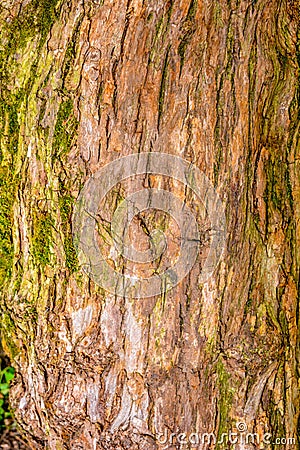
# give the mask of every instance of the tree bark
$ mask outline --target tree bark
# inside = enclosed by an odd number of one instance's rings
[[[299,280],[299,91],[299,4],[297,0],[218,1],[98,0],[5,0],[0,3],[1,31],[1,219],[2,341],[17,371],[10,399],[17,419],[33,449],[88,449],[229,448],[244,449],[259,448],[257,444],[221,442],[222,433],[235,432],[238,423],[246,424],[248,432],[282,438],[296,438],[299,415],[299,310],[297,305]],[[226,208],[227,230],[226,248],[218,268],[206,283],[198,283],[199,263],[177,287],[160,296],[136,300],[114,296],[98,286],[80,269],[72,238],[72,215],[74,204],[85,182],[105,164],[136,152],[162,152],[180,156],[198,167],[212,182]],[[161,445],[159,434],[166,433],[214,433],[219,443],[180,444],[174,435],[173,444]],[[147,182],[172,188],[172,183],[155,176]],[[113,192],[106,206],[115,207],[122,188]],[[275,448],[296,448],[290,442]],[[264,443],[260,448],[274,448],[273,444]]]

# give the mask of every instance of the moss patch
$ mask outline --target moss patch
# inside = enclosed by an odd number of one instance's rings
[[[45,265],[50,264],[51,254],[50,246],[52,241],[52,229],[53,223],[50,215],[48,212],[44,213],[39,211],[34,211],[33,216],[33,229],[32,248],[32,252],[35,259],[35,263],[45,268]]]
[[[222,438],[222,434],[228,433],[231,428],[231,421],[229,416],[233,400],[234,391],[230,384],[230,375],[226,370],[222,361],[219,360],[216,367],[217,371],[217,382],[219,390],[218,406],[219,412],[219,418],[218,439],[221,443]],[[224,448],[228,449],[229,444],[225,441]],[[218,444],[217,448],[223,448],[220,446],[224,444],[222,444]]]
[[[13,321],[8,313],[3,313],[2,316],[1,325],[1,329],[2,345],[5,352],[9,357],[12,360],[16,357],[19,352],[19,350],[15,342],[16,331],[16,327]]]
[[[64,236],[64,248],[66,260],[66,265],[69,270],[72,273],[78,270],[78,261],[76,252],[73,241],[71,225],[74,199],[71,195],[63,191],[63,192],[59,199],[60,214],[61,214],[62,229]]]
[[[59,109],[56,123],[54,132],[53,149],[54,154],[53,157],[58,157],[68,152],[70,149],[76,135],[77,130],[78,126],[78,122],[74,114],[73,102],[71,99],[67,99],[67,100],[61,103]]]
[[[11,273],[13,258],[12,224],[13,220],[12,215],[12,208],[15,197],[15,184],[9,181],[9,171],[1,168],[0,175],[0,284],[2,285],[5,279],[11,277]]]

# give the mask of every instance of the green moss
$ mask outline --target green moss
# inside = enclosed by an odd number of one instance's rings
[[[228,27],[226,39],[227,58],[226,71],[226,76],[229,80],[233,77],[234,73],[232,69],[233,61],[233,55],[234,39],[235,41],[234,34],[234,30],[231,21],[231,19]]]
[[[25,135],[27,138],[30,119],[32,114],[29,100],[35,85],[38,81],[37,72],[40,67],[41,53],[43,49],[51,28],[59,13],[57,7],[59,0],[31,0],[28,4],[19,9],[18,14],[10,22],[2,20],[0,32],[0,114],[1,118],[0,127],[0,285],[11,281],[10,296],[20,288],[23,273],[22,258],[17,259],[14,255],[13,236],[13,209],[20,183],[20,171],[26,170],[24,162],[25,157],[24,152],[26,146]],[[49,214],[35,211],[31,216],[33,223],[33,233],[31,245],[32,254],[36,264],[42,266],[50,262],[50,246],[52,234],[52,222]],[[5,288],[1,300],[1,335],[4,350],[12,360],[19,354],[19,347],[17,327],[13,322],[17,319],[7,311]],[[36,306],[29,305],[23,313],[23,319],[31,323],[35,322],[37,318]],[[4,402],[0,407],[0,420],[4,406]]]
[[[183,30],[183,34],[178,47],[178,54],[180,58],[180,73],[181,73],[185,58],[186,51],[189,44],[192,38],[192,37],[196,30],[195,18],[198,6],[198,0],[192,0],[190,4],[188,12],[186,18],[182,27]]]
[[[54,132],[53,147],[53,159],[66,153],[69,151],[76,135],[77,130],[78,126],[78,122],[74,114],[73,106],[73,102],[70,98],[60,104],[56,123]]]
[[[169,27],[172,12],[173,8],[173,2],[171,1],[166,12],[160,17],[155,28],[154,38],[151,47],[151,51],[150,51],[148,64],[154,63],[155,59],[156,54],[159,60],[161,59],[161,53],[162,47],[165,41],[166,34]]]
[[[274,436],[284,436],[288,433],[286,433],[286,429],[284,425],[284,422],[282,418],[283,411],[280,411],[278,407],[274,404],[272,404],[268,407],[268,411],[270,411],[270,422],[272,425],[272,432]],[[273,448],[274,449],[278,448],[278,445],[274,445]],[[284,374],[281,376],[284,377]]]
[[[150,13],[147,18],[147,22],[151,22],[151,20],[152,20],[154,16],[153,12],[150,12]]]
[[[187,20],[194,20],[198,7],[198,0],[191,0],[191,1],[188,12],[187,16]]]
[[[216,188],[218,181],[219,174],[221,167],[221,165],[223,161],[223,149],[220,142],[216,148],[215,159],[213,170],[214,176],[214,185]],[[215,135],[218,142],[219,139],[219,130],[217,127],[215,130]]]
[[[63,81],[63,90],[64,88],[64,84],[66,76],[67,76],[71,69],[74,63],[76,56],[77,48],[79,39],[79,35],[80,27],[81,26],[84,15],[81,15],[78,19],[74,28],[71,39],[70,40],[67,47],[64,59],[62,71],[63,75],[62,77]]]
[[[18,112],[22,98],[22,94],[11,95],[9,101],[3,101],[3,97],[0,93],[0,114],[3,119],[0,128],[0,283],[2,284],[4,280],[10,278],[13,259],[13,242],[12,237],[13,215],[13,205],[15,200],[17,188],[19,183],[19,177],[15,175],[14,164],[17,152],[18,146],[19,131],[20,127],[18,117]]]
[[[3,349],[10,358],[11,360],[15,358],[18,354],[19,350],[15,342],[16,331],[16,327],[13,321],[8,313],[2,313],[1,328],[1,333]]]
[[[159,126],[160,122],[164,107],[164,102],[166,93],[168,78],[168,73],[169,57],[170,45],[167,50],[163,68],[160,89],[158,102],[159,106],[158,117],[158,124]]]
[[[45,265],[50,264],[51,256],[51,250],[50,248],[52,240],[52,235],[53,223],[50,215],[48,212],[34,211],[33,216],[33,226],[32,249],[32,253],[35,259],[36,264],[40,265],[41,267],[45,267]]]
[[[60,212],[61,216],[62,228],[64,236],[64,248],[66,260],[66,265],[71,273],[78,271],[78,261],[76,252],[73,241],[71,225],[72,216],[74,199],[72,196],[67,193],[65,193],[60,196],[59,201]]]
[[[285,311],[280,311],[279,314],[279,322],[281,329],[282,339],[286,349],[288,348],[289,344],[289,326],[287,318],[284,312]]]
[[[232,405],[233,400],[234,390],[230,384],[230,374],[228,374],[224,366],[223,362],[219,359],[216,367],[218,380],[217,380],[219,391],[218,403],[219,417],[218,440],[219,442],[223,433],[228,433],[231,428],[231,420],[229,416]],[[229,448],[227,443],[224,443],[226,449]],[[219,443],[217,448],[221,448]]]
[[[33,0],[24,8],[22,8],[21,13],[16,17],[11,25],[11,33],[15,34],[12,44],[20,48],[22,48],[28,39],[38,34],[40,35],[41,46],[43,45],[53,23],[56,19],[58,15],[56,7],[59,2],[58,0]]]
[[[7,167],[1,167],[0,172],[0,284],[2,285],[6,278],[10,278],[13,260],[13,244],[12,235],[13,213],[12,209],[15,199],[16,186],[13,180],[12,175]]]
[[[296,53],[297,61],[299,69],[300,69],[300,27],[298,27],[297,30],[297,36],[296,49]],[[300,82],[300,71],[299,73],[299,84]],[[300,107],[300,103],[299,101],[299,105]]]
[[[19,14],[10,22],[3,21],[1,28],[1,41],[6,43],[0,50],[0,82],[1,86],[0,97],[0,114],[2,118],[0,126],[0,244],[0,283],[2,284],[4,280],[10,278],[13,260],[13,241],[12,237],[13,215],[13,207],[19,183],[19,178],[15,171],[18,156],[20,126],[24,119],[21,115],[21,112],[30,92],[40,55],[39,51],[42,47],[49,33],[50,28],[57,16],[56,8],[58,0],[34,0],[20,10]],[[26,48],[29,41],[34,39],[37,43],[36,58],[28,68],[24,80],[27,80],[23,88],[11,90],[10,84],[14,82],[16,75],[20,69],[20,64],[16,55]],[[38,259],[43,260],[39,251],[37,251]],[[39,236],[38,241],[43,241]]]
[[[49,32],[51,27],[54,22],[58,17],[58,13],[57,9],[56,9],[60,2],[59,0],[34,0],[31,4],[33,11],[36,7],[37,13],[37,26],[41,35],[42,41],[43,39],[43,43]]]
[[[287,217],[292,217],[293,214],[294,202],[288,162],[280,159],[276,156],[273,157],[265,163],[266,181],[266,188],[264,194],[264,199],[267,205],[271,206]]]
[[[155,28],[155,32],[154,39],[151,46],[151,51],[150,51],[148,64],[151,64],[154,60],[155,55],[157,51],[158,45],[161,39],[161,37],[164,33],[163,34],[164,26],[164,18],[165,17],[161,16]]]
[[[265,146],[269,144],[269,150],[274,152],[276,155],[278,148],[281,144],[285,145],[285,136],[286,130],[279,126],[277,120],[281,105],[284,100],[284,92],[286,92],[286,80],[290,71],[290,63],[288,54],[280,52],[275,48],[274,51],[269,55],[272,63],[273,69],[272,83],[270,87],[270,91],[273,94],[267,98],[265,103],[264,108],[261,132],[262,141]]]
[[[222,11],[221,6],[219,2],[214,2],[213,5],[213,20],[216,25],[216,28],[223,28],[224,26],[224,22],[222,19]]]
[[[29,40],[38,37],[37,62],[39,57],[38,53],[44,44],[52,25],[58,16],[56,8],[59,0],[33,0],[28,5],[21,9],[20,13],[10,23],[4,22],[2,25],[2,33],[5,37],[7,42],[6,46],[1,50],[0,59],[0,78],[9,79],[12,73],[11,68],[12,65],[16,65],[14,58],[16,52],[25,48]]]

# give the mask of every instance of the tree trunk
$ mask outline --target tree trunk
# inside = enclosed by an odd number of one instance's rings
[[[1,221],[2,341],[17,371],[10,398],[15,415],[32,448],[66,449],[253,448],[274,448],[275,438],[296,439],[299,414],[299,310],[297,304],[300,254],[299,249],[299,55],[299,1],[268,1],[128,0],[3,0],[0,7],[1,25]],[[106,291],[82,271],[72,239],[72,216],[75,202],[86,182],[103,167],[121,157],[141,152],[167,153],[188,160],[209,178],[225,207],[227,228],[226,246],[219,264],[210,279],[199,283],[200,260],[183,280],[167,292],[147,298],[120,297]],[[114,210],[131,186],[171,189],[182,192],[182,187],[157,174],[114,188],[102,210],[106,213],[109,206]],[[160,220],[165,230],[171,221],[160,211],[144,219],[154,226]],[[296,448],[294,443],[282,441],[276,448]],[[248,433],[257,433],[253,441],[243,441]],[[186,204],[195,204],[190,194],[186,193]],[[236,445],[229,432],[237,433]],[[143,233],[137,222],[135,233]]]

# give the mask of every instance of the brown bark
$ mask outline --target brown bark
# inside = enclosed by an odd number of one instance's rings
[[[236,422],[246,423],[249,432],[271,433],[273,438],[296,438],[299,413],[298,373],[299,367],[299,311],[297,306],[299,273],[299,43],[296,39],[300,4],[296,1],[186,1],[104,1],[8,0],[1,3],[1,220],[3,343],[18,373],[10,396],[16,418],[34,449],[161,449],[156,437],[163,432],[215,433],[217,437],[236,429]],[[226,207],[227,229],[226,251],[215,273],[205,284],[198,284],[199,263],[177,287],[163,296],[135,301],[107,294],[80,270],[73,245],[71,221],[73,206],[85,181],[105,164],[127,154],[152,151],[178,155],[195,164],[213,183]],[[172,183],[155,176],[147,182],[154,186],[160,183],[176,191]],[[198,446],[198,448],[232,448],[230,443]],[[117,204],[121,190],[111,195],[109,206]],[[235,449],[251,449],[259,446],[236,444]],[[296,448],[290,444],[280,444],[275,448]],[[175,442],[167,448],[181,448]]]

